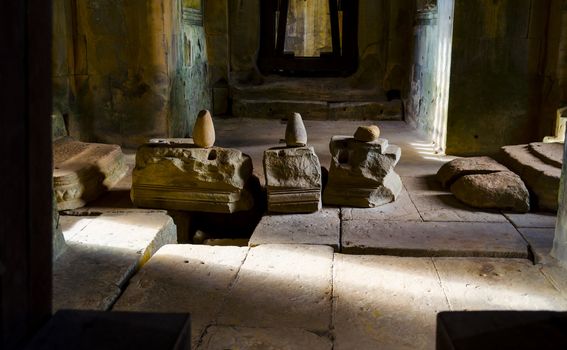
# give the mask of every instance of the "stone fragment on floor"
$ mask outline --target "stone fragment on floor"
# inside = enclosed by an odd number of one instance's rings
[[[342,220],[371,220],[394,221],[422,221],[421,217],[415,206],[409,196],[408,192],[403,189],[397,200],[393,202],[374,208],[349,208],[345,207],[341,208],[341,216]]]
[[[445,256],[468,257],[481,256],[494,257],[527,258],[528,254],[527,244],[515,228],[509,223],[414,222],[363,220],[342,221],[342,230],[341,251],[350,254],[376,254],[406,256]]]
[[[270,149],[265,151],[263,159],[268,203],[268,211],[272,212],[289,213],[304,213],[315,212],[321,209],[321,193],[322,187],[321,166],[318,158],[314,151],[313,147],[307,146],[302,147],[293,147],[287,148],[279,147]]]
[[[466,204],[476,208],[480,208],[510,210],[521,213],[527,213],[530,209],[530,200],[529,193],[525,185],[519,176],[511,172],[505,171],[486,174],[482,174],[466,175],[459,178],[451,185],[451,191],[457,199]]]
[[[508,223],[507,219],[499,212],[487,209],[481,210],[470,207],[457,200],[453,194],[447,192],[446,194],[422,195],[410,193],[410,196],[417,209],[424,221],[439,222],[495,222]]]
[[[176,228],[171,218],[163,213],[131,213],[116,215],[106,214],[96,217],[61,216],[63,233],[68,247],[54,263],[53,272],[53,286],[54,292],[53,309],[82,309],[107,310],[117,298],[122,288],[136,271],[162,246],[166,244],[176,243]]]
[[[555,228],[557,216],[552,213],[539,212],[535,213],[525,213],[521,214],[513,213],[509,213],[505,212],[504,214],[509,221],[511,221],[514,226],[520,228]]]
[[[140,147],[136,156],[136,166],[133,172],[133,179],[131,195],[134,204],[141,207],[170,209],[175,210],[230,213],[252,209],[254,202],[253,198],[247,187],[252,174],[252,162],[250,157],[238,150],[218,147],[206,148],[195,147],[191,139],[157,139]]]
[[[482,156],[484,157],[480,157],[458,158],[451,161],[442,166],[437,173],[437,177],[443,187],[449,188],[456,180],[463,176],[478,174],[487,174],[504,171],[510,171],[510,170],[490,157]]]
[[[547,163],[531,151],[529,145],[517,145],[513,146],[506,146],[501,149],[501,153],[504,164],[506,165],[522,178],[527,187],[534,195],[534,199],[538,206],[542,210],[557,211],[558,205],[558,195],[561,172],[561,167]]]
[[[208,328],[206,333],[196,350],[240,349],[288,349],[329,350],[333,349],[333,345],[330,339],[301,329],[291,328],[259,328],[233,327],[213,326]]]
[[[117,183],[126,175],[128,168],[125,164],[123,154],[119,145],[88,143],[77,141],[69,137],[63,137],[53,142],[53,159],[54,167],[53,174],[54,190],[58,210],[74,209],[81,207],[94,200]]]
[[[405,258],[382,256],[361,256],[336,254],[334,265],[334,346],[334,350],[367,349],[433,349],[435,345],[436,313],[449,309],[434,266],[430,258]]]
[[[330,151],[332,156],[328,182],[323,194],[323,202],[327,205],[333,205],[368,208],[379,206],[396,200],[403,187],[401,179],[394,169],[401,156],[401,149],[397,146],[388,144],[387,139],[380,139],[370,142],[362,142],[347,136],[333,136],[330,142]]]
[[[168,245],[161,248],[133,279],[113,308],[117,311],[152,312],[187,312],[191,314],[191,326],[192,348],[196,347],[204,331],[213,321],[228,294],[230,286],[234,281],[241,266],[247,255],[248,248],[232,247],[215,247],[199,245]]]
[[[518,228],[519,231],[529,244],[532,252],[534,256],[534,263],[539,264],[550,262],[553,258],[550,257],[550,253],[552,249],[555,232],[555,228]]]
[[[250,246],[256,246],[264,244],[294,244],[327,245],[332,247],[338,252],[340,245],[340,226],[339,209],[331,208],[325,208],[317,213],[305,214],[279,215],[265,215],[257,226],[250,239]]]
[[[453,311],[470,310],[567,310],[567,301],[540,271],[540,268],[527,259],[498,259],[476,258],[472,259],[434,258],[434,263],[437,269],[446,295]]]
[[[295,245],[275,245],[262,245],[252,248],[240,270],[236,281],[217,320],[217,325],[262,328],[297,328],[320,334],[328,332],[331,324],[331,316],[333,249],[325,246]]]
[[[529,143],[529,150],[540,159],[545,163],[552,165],[557,168],[561,168],[563,163],[564,145],[565,144],[557,142],[555,143],[545,143],[538,142],[534,143]]]

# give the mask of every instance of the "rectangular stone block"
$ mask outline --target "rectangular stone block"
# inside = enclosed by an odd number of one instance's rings
[[[54,290],[53,309],[80,309],[107,310],[120,295],[121,289],[135,272],[163,245],[177,243],[176,228],[172,219],[163,213],[128,213],[126,214],[106,214],[96,217],[79,217],[61,216],[64,218],[62,227],[68,247],[54,263],[53,270],[53,286]]]
[[[141,207],[160,208],[174,210],[228,213],[251,209],[253,205],[253,199],[246,187],[252,174],[252,162],[249,156],[235,149],[215,147],[209,149],[196,147],[190,139],[163,139],[141,146],[138,150],[136,157],[136,166],[133,171],[131,197],[134,204]]]
[[[465,257],[478,256],[528,258],[527,244],[515,228],[510,223],[465,223],[381,221],[371,220],[352,220],[342,222],[342,251],[351,254],[380,254],[406,256],[461,256]]]
[[[523,259],[492,259],[482,258],[468,259],[434,258],[434,262],[452,310],[547,310],[567,310],[567,300],[561,294],[546,278],[540,271],[539,267],[534,265],[531,261]]]
[[[264,328],[297,328],[317,333],[323,333],[329,331],[331,320],[332,279],[333,251],[331,247],[302,245],[262,245],[251,249],[217,321],[218,325]]]
[[[382,256],[362,256],[335,254],[334,271],[334,350],[368,349],[433,349],[435,345],[436,314],[441,311],[450,310],[439,282],[435,268],[430,258],[405,258]]]
[[[257,246],[263,244],[298,244],[327,245],[332,247],[338,251],[340,244],[340,228],[339,209],[334,209],[326,208],[319,212],[310,214],[276,215],[266,215],[260,221],[250,239],[250,246]]]
[[[426,195],[422,195],[410,193],[411,198],[424,221],[441,222],[496,222],[507,223],[508,221],[500,212],[491,210],[481,210],[470,207],[462,203],[450,193],[444,194]]]
[[[318,211],[321,207],[321,166],[319,160],[311,146],[286,148],[282,147],[273,148],[265,151],[263,160],[266,183],[268,206],[268,211],[272,212],[289,213],[306,213]]]
[[[248,248],[230,247],[215,247],[196,245],[168,245],[161,248],[134,278],[115,305],[113,310],[120,311],[153,312],[186,312],[191,314],[191,324],[192,348],[196,348],[198,342],[205,330],[214,320],[229,292],[229,287],[235,279],[240,267],[247,256]]]

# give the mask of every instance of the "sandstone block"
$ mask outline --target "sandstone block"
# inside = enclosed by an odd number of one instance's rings
[[[287,123],[285,135],[286,145],[291,147],[300,146],[305,146],[307,143],[307,134],[301,115],[298,113],[294,113],[289,119]]]
[[[215,141],[215,131],[214,126],[210,112],[207,110],[203,110],[199,112],[199,113],[194,126],[193,133],[193,137],[194,141],[197,146],[205,148],[209,148],[213,146]]]
[[[85,205],[118,183],[126,174],[128,170],[120,146],[115,145],[80,142],[68,137],[59,139],[53,143],[54,168],[53,172],[54,190],[58,210],[76,209]]]
[[[312,147],[300,147],[296,148],[275,148],[265,151],[264,156],[264,168],[266,183],[268,202],[268,210],[272,212],[293,213],[305,213],[318,211],[321,207],[321,168],[319,160]]]
[[[490,174],[467,175],[460,178],[451,186],[451,190],[455,197],[464,203],[478,208],[507,209],[524,213],[530,211],[530,200],[529,193],[525,185],[519,176],[511,172],[499,172]]]
[[[508,171],[510,170],[490,157],[472,157],[468,158],[458,158],[442,166],[439,170],[437,174],[438,179],[444,187],[448,187],[459,178],[466,175],[479,174],[488,174],[503,171]]]
[[[380,131],[379,127],[375,125],[370,125],[372,126],[362,126],[358,127],[354,135],[354,138],[359,141],[365,142],[369,142],[374,141],[378,139],[380,135]]]
[[[402,184],[401,179],[394,169],[401,156],[401,150],[398,146],[388,145],[388,141],[384,139],[364,143],[356,140],[352,137],[342,136],[334,136],[329,144],[332,157],[328,183],[323,195],[324,204],[358,207],[374,207],[394,201],[402,190]]]
[[[197,147],[187,139],[176,139],[174,140],[158,140],[140,147],[136,155],[136,164],[133,174],[131,197],[134,204],[141,207],[158,208],[176,210],[230,213],[251,209],[253,205],[253,197],[246,188],[252,174],[252,162],[250,157],[238,150],[215,147],[209,149]]]

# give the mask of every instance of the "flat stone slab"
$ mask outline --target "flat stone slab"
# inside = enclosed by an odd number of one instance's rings
[[[504,214],[508,220],[512,222],[516,227],[521,228],[555,228],[557,217],[554,213],[523,213],[525,214],[509,213],[505,212]]]
[[[528,242],[534,255],[535,263],[539,264],[548,262],[551,258],[550,253],[553,246],[553,242],[555,233],[555,228],[520,228],[519,230],[523,236]]]
[[[276,215],[265,215],[260,221],[250,239],[249,246],[256,246],[264,244],[300,244],[327,245],[332,247],[338,251],[340,244],[340,226],[339,209],[329,208],[325,208],[319,212],[308,214]]]
[[[191,326],[192,348],[195,348],[205,329],[212,323],[229,291],[229,287],[234,281],[239,269],[246,257],[249,248],[231,247],[215,247],[199,245],[167,245],[160,249],[131,281],[128,287],[114,306],[113,310],[122,311],[175,312],[189,312],[191,316]]]
[[[396,201],[374,208],[347,208],[345,207],[341,208],[341,216],[342,220],[372,220],[395,221],[422,221],[421,217],[415,206],[409,196],[408,192],[403,190]]]
[[[321,350],[331,350],[334,346],[329,339],[304,330],[292,328],[261,328],[229,327],[213,326],[208,328],[206,333],[197,350],[239,349],[298,349]]]
[[[429,195],[416,195],[410,193],[410,196],[417,209],[424,221],[441,222],[500,222],[504,223],[508,221],[502,214],[496,211],[485,210],[481,210],[470,207],[462,203],[451,194]]]
[[[101,194],[114,186],[125,176],[128,171],[120,146],[116,145],[80,142],[68,137],[56,140],[53,144],[53,174],[54,192],[57,202],[58,210],[72,209],[81,207],[100,196]]]
[[[269,328],[298,328],[318,333],[330,331],[331,317],[333,249],[325,246],[269,244],[251,248],[247,258],[240,270],[238,277],[224,306],[217,321],[217,325]]]
[[[467,175],[490,174],[496,172],[508,172],[509,169],[492,158],[485,156],[480,157],[458,158],[443,165],[437,173],[437,177],[438,179],[444,187],[449,187],[460,178]]]
[[[562,266],[558,265],[556,261],[551,264],[542,265],[540,270],[546,277],[549,282],[567,299],[567,267]]]
[[[361,256],[336,254],[334,265],[335,276],[334,283],[334,350],[365,349],[435,349],[436,313],[449,309],[434,266],[430,258],[405,258],[382,256]]]
[[[383,221],[369,220],[342,221],[342,252],[353,254],[377,254],[407,256],[460,256],[470,257],[479,256],[528,258],[527,244],[514,227],[508,223],[464,223]]]
[[[446,295],[453,311],[470,310],[548,310],[552,311],[567,310],[567,301],[561,294],[546,278],[540,271],[539,267],[532,264],[530,260],[518,259],[493,259],[481,258],[469,259],[435,258],[433,260],[437,269]]]
[[[564,143],[530,143],[529,146],[530,151],[539,158],[546,163],[554,166],[558,168],[562,167],[563,163]]]
[[[450,192],[443,189],[440,183],[433,174],[426,176],[413,177],[409,176],[402,176],[402,181],[407,191],[413,194],[422,195],[437,195],[450,194]]]
[[[163,213],[148,213],[144,214],[111,215],[107,214],[96,217],[63,217],[63,232],[68,247],[54,263],[53,270],[53,280],[54,290],[53,309],[81,309],[106,310],[112,305],[131,276],[163,245],[175,243],[177,239],[176,228],[171,218]]]

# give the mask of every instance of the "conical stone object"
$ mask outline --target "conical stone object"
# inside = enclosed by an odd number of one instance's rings
[[[209,148],[213,146],[215,141],[215,132],[214,125],[212,119],[211,113],[207,110],[203,110],[199,112],[196,120],[193,131],[193,140],[196,145],[203,148]]]
[[[301,115],[298,113],[294,113],[288,120],[285,135],[286,145],[289,147],[294,147],[305,146],[307,143],[307,134]]]

